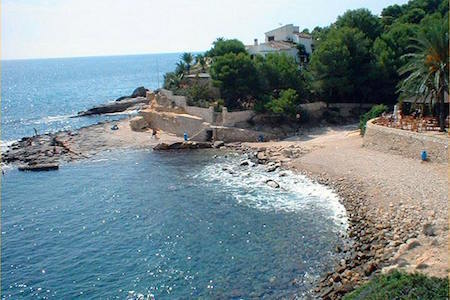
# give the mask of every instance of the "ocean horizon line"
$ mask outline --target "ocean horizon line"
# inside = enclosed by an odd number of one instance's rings
[[[158,55],[177,54],[181,54],[185,52],[194,53],[194,54],[198,53],[202,53],[206,51],[207,50],[199,51],[195,50],[197,51],[183,51],[165,52],[145,53],[123,54],[117,54],[97,55],[75,56],[49,57],[45,57],[23,58],[10,58],[6,59],[0,58],[0,62],[20,61],[41,60],[50,60],[67,59],[71,59],[94,58],[99,58],[116,57],[135,56]]]

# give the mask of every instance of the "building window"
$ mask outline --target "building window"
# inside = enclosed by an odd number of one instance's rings
[[[268,41],[274,41],[274,36],[268,36]]]

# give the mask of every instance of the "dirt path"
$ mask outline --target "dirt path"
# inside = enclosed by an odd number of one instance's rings
[[[316,174],[325,174],[333,180],[344,180],[348,182],[358,182],[363,186],[367,199],[369,213],[382,224],[389,224],[394,230],[391,234],[391,239],[394,246],[390,264],[404,269],[408,271],[419,271],[431,275],[443,277],[448,275],[448,164],[428,163],[395,155],[380,152],[362,147],[362,139],[353,126],[318,129],[302,136],[279,142],[257,143],[246,144],[252,147],[274,149],[275,155],[279,154],[283,157],[290,157],[285,160],[285,165],[299,170],[303,170]]]

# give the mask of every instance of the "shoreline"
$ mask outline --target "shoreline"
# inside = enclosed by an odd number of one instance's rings
[[[313,291],[318,296],[322,299],[339,299],[345,294],[355,289],[363,282],[368,280],[371,275],[377,274],[381,273],[381,268],[387,265],[388,257],[383,255],[383,247],[388,243],[384,236],[380,234],[375,233],[381,229],[383,232],[391,230],[387,227],[377,229],[374,221],[368,218],[364,209],[360,208],[364,206],[364,193],[362,193],[361,184],[350,183],[344,179],[340,180],[335,180],[330,176],[315,173],[305,170],[301,170],[291,166],[285,165],[281,162],[280,169],[290,170],[294,172],[305,176],[312,181],[325,186],[331,189],[338,195],[340,203],[345,207],[348,223],[347,236],[341,236],[344,245],[343,248],[337,247],[334,251],[342,256],[340,263],[330,268],[330,271],[321,277]],[[242,147],[241,145],[227,145],[242,154],[254,154],[255,148]],[[259,160],[258,163],[265,165],[272,163],[280,163],[279,159],[273,159],[270,155],[263,159],[258,159],[258,154],[253,157]]]
[[[252,143],[230,143],[220,147],[242,154],[246,153],[253,160],[272,169],[282,168],[304,175],[313,181],[331,188],[338,196],[347,213],[348,223],[347,238],[343,237],[344,247],[335,249],[342,257],[339,263],[332,267],[328,273],[321,277],[314,291],[321,299],[339,299],[345,294],[370,279],[373,275],[388,272],[395,268],[408,268],[411,264],[411,257],[407,257],[408,252],[415,252],[424,244],[420,226],[423,219],[418,220],[411,226],[406,226],[400,222],[396,222],[397,215],[391,220],[387,220],[382,208],[374,209],[370,196],[374,192],[367,183],[349,173],[337,172],[328,164],[324,169],[301,161],[305,157],[327,149],[329,145],[337,142],[334,136],[324,132],[325,128],[316,128],[317,133],[278,142]],[[151,130],[146,129],[140,132],[132,131],[127,118],[117,121],[110,121],[81,128],[75,132],[65,131],[21,139],[18,145],[12,145],[8,148],[19,147],[11,152],[3,153],[3,157],[15,158],[10,153],[17,155],[12,163],[28,163],[33,160],[43,163],[50,161],[70,162],[93,157],[101,152],[116,149],[152,149],[159,144],[179,144],[184,139],[159,131],[159,139],[152,138]],[[429,267],[425,259],[414,266],[414,270],[421,272]],[[346,125],[339,128],[348,136],[351,128]],[[326,141],[322,144],[313,142],[318,138]],[[403,210],[403,203],[400,201],[398,210]],[[112,125],[118,125],[118,130],[111,130]],[[52,155],[55,147],[58,153]],[[337,137],[343,134],[338,131]],[[20,148],[21,143],[26,150]],[[395,208],[391,203],[388,207]],[[436,236],[431,233],[429,237]]]
[[[75,161],[92,157],[101,152],[116,149],[149,149],[154,147],[160,143],[173,143],[182,141],[182,139],[166,132],[159,131],[156,138],[152,136],[152,131],[148,129],[141,131],[133,131],[130,126],[129,118],[125,118],[117,121],[107,121],[83,127],[73,131],[68,130],[49,133],[29,137],[25,137],[9,145],[2,154],[2,165],[15,166],[27,166],[39,164],[56,164]],[[112,129],[115,125],[117,129]]]
[[[448,216],[437,211],[444,208],[438,206],[439,201],[444,201],[441,196],[446,197],[447,191],[445,183],[435,188],[441,192],[434,196],[434,189],[427,195],[421,189],[420,185],[426,185],[426,182],[410,182],[420,187],[413,189],[402,187],[407,191],[399,190],[399,186],[405,185],[400,178],[385,176],[384,182],[377,178],[367,178],[358,171],[364,168],[358,157],[352,157],[353,152],[359,152],[365,160],[373,156],[373,161],[368,162],[369,172],[374,172],[373,168],[390,168],[403,174],[408,164],[428,170],[431,180],[445,171],[447,165],[436,163],[424,164],[410,159],[362,148],[362,139],[358,133],[347,130],[340,132],[339,127],[335,132],[323,133],[320,129],[318,134],[313,132],[302,138],[289,141],[258,143],[243,143],[233,147],[238,151],[255,155],[263,164],[274,163],[304,175],[314,181],[327,186],[337,193],[347,212],[349,228],[348,235],[353,243],[352,248],[335,249],[345,257],[333,269],[322,277],[315,290],[318,296],[323,299],[339,299],[346,293],[356,288],[377,274],[389,272],[394,269],[399,269],[409,273],[418,272],[439,277],[447,277],[447,256]],[[433,199],[424,205],[417,197],[416,190]],[[393,159],[392,166],[386,162],[386,158]],[[398,170],[394,168],[398,165],[402,167]]]

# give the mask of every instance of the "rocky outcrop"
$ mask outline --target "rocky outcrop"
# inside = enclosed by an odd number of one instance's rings
[[[122,112],[133,107],[139,108],[144,105],[148,104],[148,100],[144,97],[137,97],[135,98],[128,98],[124,100],[112,102],[95,107],[92,108],[86,111],[79,112],[77,116],[86,116],[100,114],[113,113]]]
[[[148,125],[148,124],[142,116],[137,116],[131,119],[130,120],[130,126],[133,131],[141,131],[145,129]]]
[[[142,97],[146,97],[146,92],[149,91],[149,90],[142,86],[135,89],[130,96],[123,96],[116,99],[115,101],[122,101],[126,99],[133,98]]]
[[[55,163],[48,163],[44,164],[24,165],[18,167],[18,170],[21,171],[45,171],[58,170],[59,168],[59,164]]]
[[[203,142],[197,142],[189,141],[187,142],[177,142],[170,144],[165,143],[161,143],[154,147],[154,150],[174,150],[193,149],[199,149],[212,148],[212,144],[211,143]]]
[[[137,88],[136,88],[133,92],[130,97],[132,98],[141,97],[146,97],[146,92],[149,90],[142,86]]]

